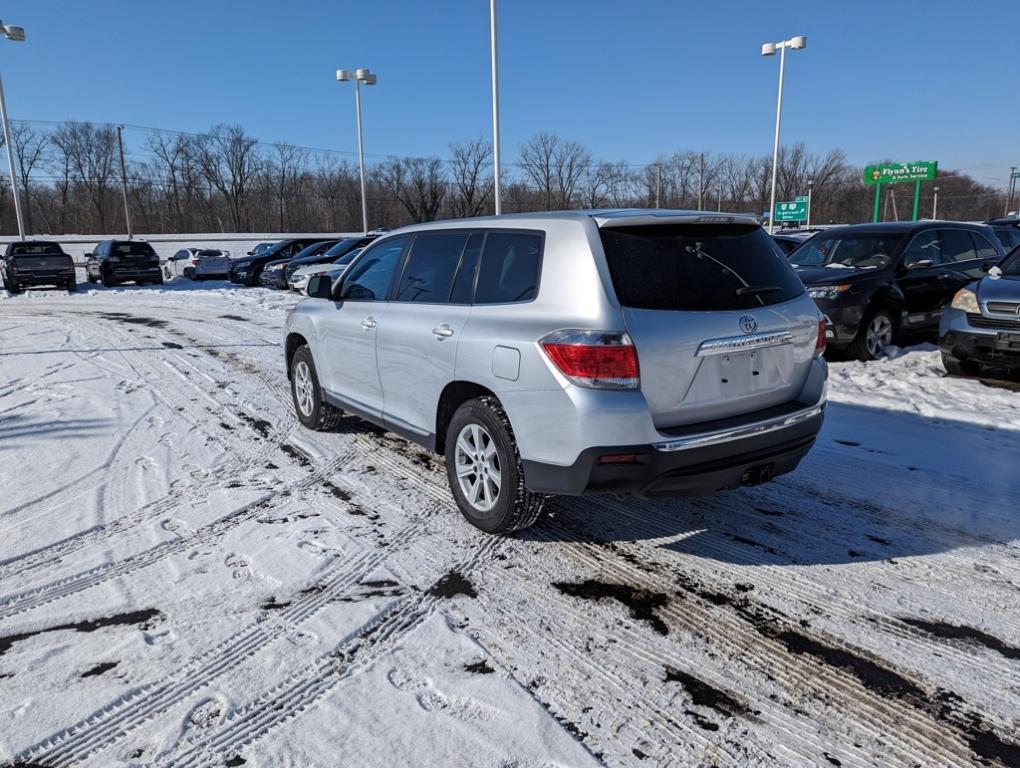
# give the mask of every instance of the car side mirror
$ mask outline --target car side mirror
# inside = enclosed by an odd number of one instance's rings
[[[933,266],[934,262],[932,259],[917,259],[906,264],[905,266],[907,270],[913,270],[927,268]]]
[[[312,298],[327,299],[331,299],[333,295],[333,284],[331,278],[327,275],[315,275],[310,278],[307,289],[307,295]]]
[[[92,252],[85,252],[84,254],[84,258],[90,258],[93,256]]]

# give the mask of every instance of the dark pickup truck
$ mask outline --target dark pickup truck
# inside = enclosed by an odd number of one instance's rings
[[[72,258],[64,252],[58,243],[42,241],[16,241],[8,244],[3,255],[0,259],[0,274],[5,288],[12,293],[20,292],[24,286],[49,285],[73,291],[76,285],[75,267]]]
[[[128,241],[108,240],[99,243],[94,252],[85,254],[86,260],[85,264],[86,276],[89,283],[102,282],[104,286],[114,286],[125,281],[133,281],[139,285],[147,283],[162,284],[164,279],[158,256],[150,244],[144,241],[126,240]]]

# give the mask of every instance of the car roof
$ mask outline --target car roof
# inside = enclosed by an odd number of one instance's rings
[[[986,225],[964,222],[940,220],[925,220],[920,221],[886,222],[846,225],[825,229],[822,234],[829,236],[852,234],[906,234],[934,228],[959,228],[977,231],[987,231]]]
[[[984,222],[984,224],[994,227],[1003,227],[1016,228],[1020,227],[1020,219],[1012,217],[1006,217],[1004,218],[1000,218],[990,219]]]
[[[445,229],[478,226],[510,228],[532,225],[550,224],[555,222],[592,220],[600,227],[638,226],[656,224],[699,223],[728,223],[758,225],[758,221],[752,215],[705,211],[654,209],[592,209],[580,210],[544,211],[458,219],[450,219],[411,225],[385,233],[387,237],[396,234],[434,229]]]

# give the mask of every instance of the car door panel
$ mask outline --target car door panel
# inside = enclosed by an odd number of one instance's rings
[[[470,314],[470,304],[453,304],[450,300],[454,279],[469,241],[469,232],[440,231],[417,235],[409,249],[386,316],[380,324],[377,347],[377,358],[384,399],[384,419],[395,428],[408,430],[420,436],[434,433],[437,405],[443,389],[453,378],[459,339]],[[470,247],[480,250],[483,234],[477,232]]]
[[[932,324],[934,315],[940,305],[947,273],[943,264],[941,235],[938,230],[928,230],[919,233],[913,237],[904,252],[899,270],[897,282],[904,296],[904,325],[909,328],[921,328]],[[910,267],[923,258],[932,262],[930,266]]]

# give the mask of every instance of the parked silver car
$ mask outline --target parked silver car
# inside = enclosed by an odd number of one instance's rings
[[[179,250],[169,258],[164,266],[164,274],[167,279],[174,277],[182,277],[193,280],[199,280],[209,278],[227,279],[230,263],[230,252],[217,249],[207,249],[191,247]]]
[[[796,274],[752,217],[691,212],[629,210],[530,214],[429,223],[397,230],[368,246],[337,283],[313,276],[305,299],[286,320],[285,357],[300,422],[314,429],[331,429],[346,410],[444,455],[453,497],[468,521],[486,532],[501,533],[526,527],[538,518],[546,494],[627,493],[646,496],[707,494],[766,481],[794,469],[812,445],[822,422],[826,396],[825,326]]]

